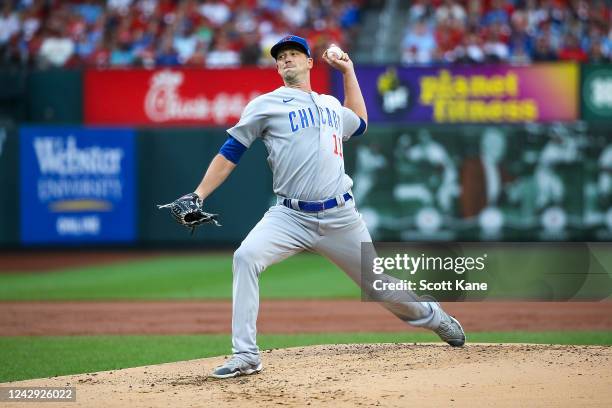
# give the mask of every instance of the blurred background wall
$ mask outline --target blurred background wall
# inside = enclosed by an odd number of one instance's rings
[[[0,24],[0,248],[95,245],[161,247],[181,243],[219,247],[236,246],[274,201],[264,144],[255,143],[226,184],[207,200],[207,209],[222,214],[223,228],[205,228],[193,237],[154,207],[195,189],[207,165],[225,139],[225,129],[235,124],[248,100],[282,85],[268,53],[271,45],[290,32],[307,37],[314,51],[313,89],[342,98],[341,76],[322,65],[319,56],[332,41],[351,53],[368,107],[370,124],[366,136],[348,142],[344,148],[347,171],[355,181],[354,194],[375,240],[609,241],[612,236],[612,29],[610,1],[433,0],[429,1],[301,0],[120,0],[98,1],[11,0],[1,3]]]

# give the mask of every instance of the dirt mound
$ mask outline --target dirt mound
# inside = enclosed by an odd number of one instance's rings
[[[450,406],[459,407],[475,405],[503,407],[528,406],[612,406],[612,347],[593,346],[523,345],[497,344],[470,344],[460,350],[444,345],[420,344],[373,344],[369,345],[336,345],[303,347],[262,352],[264,370],[261,374],[227,380],[207,379],[206,374],[225,359],[220,357],[105,372],[10,383],[15,386],[76,386],[77,403],[70,403],[71,407],[83,406],[138,407],[196,406],[201,407],[240,406],[255,402],[257,406],[319,406],[342,407],[365,406],[403,407],[407,406],[430,407]]]

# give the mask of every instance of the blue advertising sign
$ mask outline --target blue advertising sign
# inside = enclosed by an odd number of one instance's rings
[[[23,243],[37,244],[46,243],[119,242],[129,242],[135,239],[135,154],[134,131],[127,129],[90,129],[78,127],[22,127],[20,131],[21,207],[21,238]]]

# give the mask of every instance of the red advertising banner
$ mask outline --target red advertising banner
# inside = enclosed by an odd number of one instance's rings
[[[247,103],[256,96],[272,91],[282,85],[282,80],[275,69],[243,68],[239,69],[213,70],[175,69],[153,70],[138,69],[132,70],[88,70],[85,74],[84,87],[85,123],[89,125],[128,125],[132,126],[153,125],[171,126],[192,125],[227,126],[235,124]],[[330,93],[329,71],[325,68],[321,67],[311,70],[312,89],[319,93]]]

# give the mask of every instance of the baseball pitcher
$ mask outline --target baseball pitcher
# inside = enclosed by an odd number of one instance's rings
[[[325,62],[342,73],[345,98],[343,105],[333,96],[315,93],[311,88],[310,71],[313,66],[310,49],[305,39],[292,35],[284,38],[272,47],[271,53],[284,86],[254,99],[247,105],[238,123],[227,131],[229,137],[213,160],[195,191],[175,201],[177,220],[185,219],[183,208],[190,209],[185,225],[192,226],[200,221],[215,222],[216,215],[203,212],[201,203],[230,175],[244,153],[258,137],[263,141],[269,154],[267,159],[273,173],[273,189],[278,198],[277,205],[271,207],[235,251],[233,259],[233,277],[232,358],[212,372],[211,377],[226,378],[257,373],[263,369],[256,340],[256,323],[259,306],[259,276],[268,267],[304,250],[316,252],[328,258],[360,285],[361,242],[371,242],[371,237],[358,211],[351,190],[353,180],[344,172],[343,143],[364,133],[367,127],[367,110],[352,63],[348,55],[336,47],[325,52],[323,58]],[[400,298],[381,299],[383,305],[402,320],[412,325],[431,329],[452,346],[463,346],[466,337],[458,321],[444,312],[438,303],[421,301],[413,294],[407,293]]]

